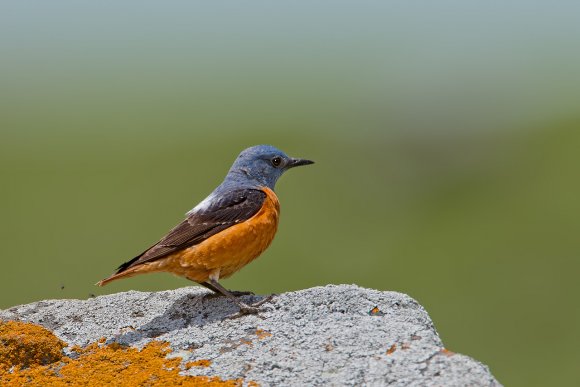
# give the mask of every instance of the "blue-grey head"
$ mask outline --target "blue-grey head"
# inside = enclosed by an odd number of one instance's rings
[[[229,186],[230,184],[256,187],[261,186],[266,186],[271,189],[274,189],[275,184],[280,176],[289,169],[298,166],[313,164],[314,162],[309,160],[290,157],[280,150],[270,145],[258,145],[246,149],[241,152],[230,169],[224,181],[223,185]]]

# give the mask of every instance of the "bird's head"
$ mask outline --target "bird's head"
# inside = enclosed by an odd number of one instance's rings
[[[246,149],[241,152],[228,172],[226,179],[232,182],[248,183],[248,182],[266,186],[273,189],[278,178],[287,170],[294,167],[304,165],[313,164],[314,162],[309,160],[290,157],[280,150],[270,145],[258,145]]]

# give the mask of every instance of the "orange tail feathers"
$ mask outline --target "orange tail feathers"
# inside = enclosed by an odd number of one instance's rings
[[[126,278],[131,277],[138,274],[138,272],[133,270],[130,270],[114,274],[96,283],[97,286],[101,286],[101,287],[108,284],[109,283],[118,279]]]

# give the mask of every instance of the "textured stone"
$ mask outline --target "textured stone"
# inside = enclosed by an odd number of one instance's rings
[[[108,343],[115,342],[140,348],[153,340],[169,342],[173,351],[170,356],[183,357],[184,374],[215,376],[225,379],[245,379],[264,385],[337,385],[442,386],[500,386],[486,366],[464,355],[456,354],[445,349],[425,309],[409,296],[400,293],[371,290],[352,285],[329,285],[278,295],[263,314],[231,320],[224,318],[238,311],[237,307],[225,298],[212,296],[205,289],[194,287],[152,293],[131,291],[84,300],[50,300],[14,307],[0,312],[0,319],[33,322],[48,328],[64,341],[73,345],[85,346],[105,337]],[[258,301],[261,296],[244,296],[246,302]]]

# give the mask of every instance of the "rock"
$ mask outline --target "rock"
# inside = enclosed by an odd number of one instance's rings
[[[37,325],[26,324],[16,321],[9,321],[0,325],[0,369],[8,369],[14,366],[28,367],[53,363],[60,360],[63,356],[62,351],[66,344],[60,340],[45,328]]]
[[[63,350],[69,356],[74,357],[73,345],[84,347],[97,342],[141,348],[153,341],[168,342],[173,351],[168,357],[182,357],[182,375],[193,375],[218,377],[224,380],[243,380],[247,383],[256,382],[261,385],[350,385],[407,386],[500,386],[486,366],[466,356],[445,349],[425,309],[409,296],[400,293],[371,290],[352,285],[328,285],[279,295],[264,313],[231,320],[224,318],[238,311],[237,307],[224,297],[211,296],[205,289],[194,287],[152,293],[131,291],[83,300],[47,300],[0,311],[0,319],[37,323],[48,329],[70,346]],[[263,298],[259,296],[243,296],[245,302],[253,302]]]

